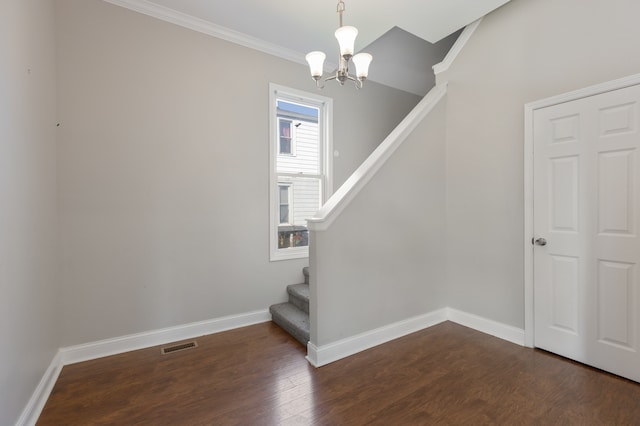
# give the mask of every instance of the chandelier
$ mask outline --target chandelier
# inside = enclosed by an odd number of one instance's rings
[[[337,12],[339,15],[339,27],[335,32],[335,36],[338,41],[340,49],[339,61],[339,65],[335,75],[328,77],[323,81],[336,80],[342,85],[348,80],[353,81],[357,89],[361,89],[368,74],[369,65],[372,60],[372,56],[367,53],[359,53],[354,56],[354,45],[358,30],[352,26],[343,26],[343,13],[345,10],[345,5],[343,0],[339,0],[337,6]],[[314,51],[309,53],[305,56],[310,68],[311,76],[315,81],[316,87],[320,89],[324,88],[324,82],[322,82],[323,66],[326,55],[320,51]],[[356,71],[355,76],[349,73],[349,61],[353,61]]]

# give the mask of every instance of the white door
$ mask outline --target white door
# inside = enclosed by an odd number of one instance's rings
[[[534,237],[537,241],[534,250],[534,332],[535,346],[640,382],[640,270],[640,239],[638,235],[640,222],[640,172],[639,165],[640,85],[535,110],[533,123],[534,163]]]

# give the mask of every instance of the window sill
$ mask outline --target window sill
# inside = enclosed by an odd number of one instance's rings
[[[291,260],[309,258],[309,253],[308,246],[303,246],[305,247],[300,247],[284,249],[278,249],[271,252],[270,261],[274,262],[275,261]]]

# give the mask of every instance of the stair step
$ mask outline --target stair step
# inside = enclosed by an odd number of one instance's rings
[[[309,319],[309,315],[291,303],[287,302],[270,306],[270,312],[272,316],[272,320],[295,338],[305,346],[306,346],[309,340],[310,332]]]
[[[309,284],[309,267],[307,266],[308,267],[303,267],[304,282],[305,284]]]
[[[289,302],[293,304],[305,313],[309,314],[309,284],[295,284],[287,286],[287,291],[289,295]]]

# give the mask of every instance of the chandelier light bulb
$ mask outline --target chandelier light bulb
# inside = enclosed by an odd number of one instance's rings
[[[340,48],[340,52],[341,56],[347,60],[353,56],[354,50],[355,41],[358,31],[355,27],[351,26],[342,26],[335,31],[335,36],[338,41]]]
[[[314,79],[318,79],[322,76],[323,72],[323,66],[326,56],[324,52],[318,51],[313,51],[308,53],[305,58],[309,65],[311,75]]]
[[[368,76],[369,66],[372,60],[372,55],[365,53],[357,53],[352,59],[355,65],[356,69],[356,77],[361,80],[366,79]]]

